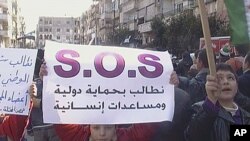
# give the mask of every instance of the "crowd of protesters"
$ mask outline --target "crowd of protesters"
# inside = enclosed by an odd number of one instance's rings
[[[209,75],[209,69],[206,49],[196,50],[193,60],[188,52],[183,52],[182,59],[171,75],[169,83],[175,85],[175,107],[173,121],[171,122],[167,121],[159,123],[149,123],[133,124],[122,127],[115,125],[91,125],[47,124],[43,123],[42,114],[42,77],[47,74],[46,66],[43,62],[43,53],[41,50],[37,60],[34,78],[34,84],[31,85],[29,92],[31,96],[31,107],[29,116],[5,115],[1,115],[0,136],[0,140],[24,141],[24,133],[27,129],[29,135],[34,136],[34,141],[122,141],[199,141],[203,140],[212,141],[230,141],[229,131],[230,125],[237,124],[239,125],[250,124],[250,90],[249,86],[250,78],[250,52],[243,50],[238,50],[234,53],[229,53],[221,52],[224,58],[217,61],[216,70],[216,76]],[[236,47],[237,50],[242,47]]]

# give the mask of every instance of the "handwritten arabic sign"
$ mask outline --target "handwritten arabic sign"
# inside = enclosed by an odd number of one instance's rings
[[[37,50],[26,49],[0,48],[0,67],[1,65],[0,74],[0,113],[12,114],[23,115],[27,115],[29,111],[30,100],[28,92],[29,86],[30,86],[32,82],[35,64],[37,52]]]
[[[47,63],[48,75],[44,78],[43,103],[44,117],[44,121],[50,123],[65,123],[88,124],[108,124],[127,123],[150,122],[172,120],[174,108],[174,90],[173,86],[169,84],[170,75],[173,70],[170,55],[166,52],[160,52],[145,50],[116,47],[90,46],[85,46],[61,44],[52,42],[46,42],[45,53],[45,59]]]

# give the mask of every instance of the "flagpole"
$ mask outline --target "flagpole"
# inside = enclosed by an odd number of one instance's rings
[[[198,2],[200,13],[201,20],[203,32],[205,41],[207,57],[208,58],[208,62],[210,73],[211,75],[215,76],[216,74],[215,62],[214,58],[214,54],[212,48],[211,36],[209,27],[208,18],[205,6],[204,0],[198,0]]]

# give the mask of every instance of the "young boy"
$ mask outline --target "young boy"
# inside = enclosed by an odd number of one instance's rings
[[[186,136],[187,140],[194,141],[230,141],[230,125],[235,124],[241,125],[244,124],[250,125],[250,114],[246,111],[241,108],[234,102],[234,98],[238,93],[238,89],[237,76],[231,66],[227,64],[218,64],[216,68],[217,76],[208,75],[207,77],[206,88],[207,96],[206,100],[202,103],[195,104],[193,107],[196,112],[193,117],[186,131]]]

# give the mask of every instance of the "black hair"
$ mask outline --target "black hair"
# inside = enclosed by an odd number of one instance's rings
[[[199,51],[198,55],[198,59],[201,61],[205,68],[206,68],[210,67],[208,66],[208,62],[206,50],[207,49],[203,49]]]
[[[241,44],[239,45],[235,45],[235,48],[239,55],[243,57],[245,57],[248,51],[249,53],[250,50],[250,46],[249,48],[250,45],[248,44]]]
[[[228,71],[232,73],[233,73],[236,79],[237,82],[238,80],[238,78],[236,73],[230,65],[225,63],[220,63],[216,65],[216,72],[221,71]]]
[[[235,53],[233,52],[230,53],[230,58],[234,58],[235,57]]]

